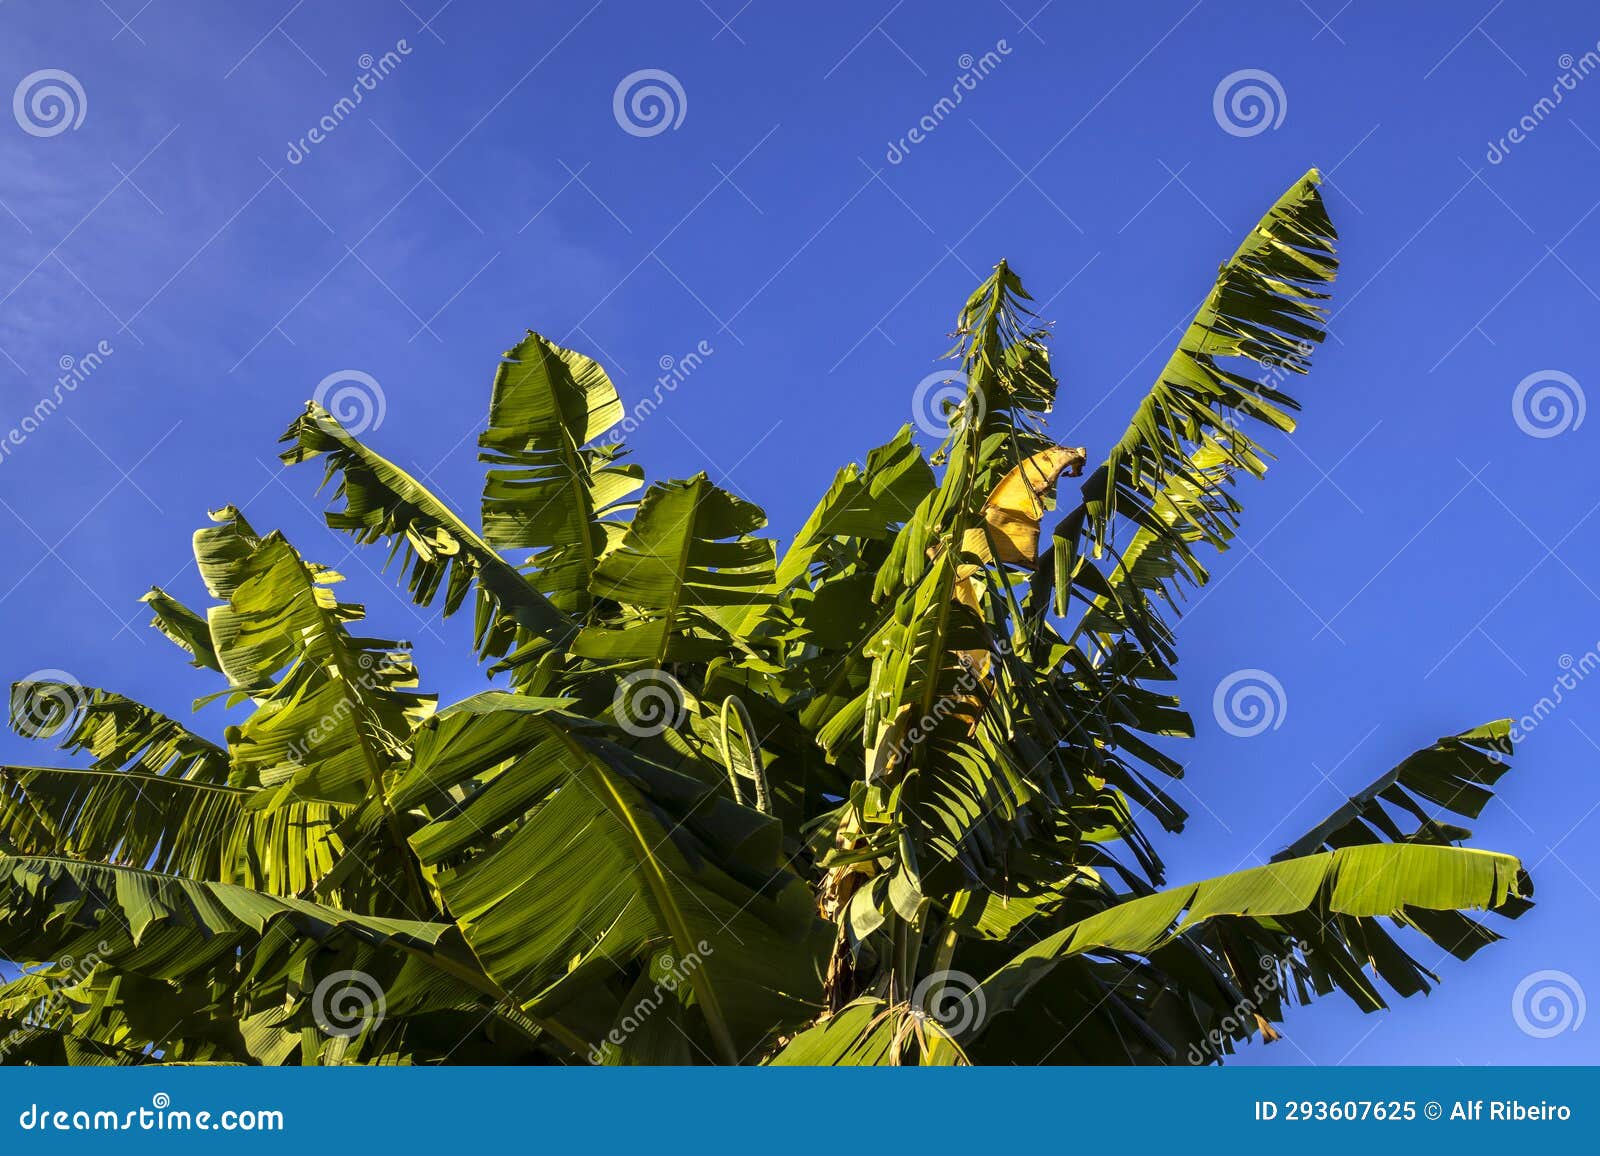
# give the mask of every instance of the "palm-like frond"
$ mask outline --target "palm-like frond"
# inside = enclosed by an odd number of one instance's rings
[[[1295,428],[1288,412],[1300,407],[1281,387],[1283,375],[1306,373],[1311,349],[1324,338],[1322,302],[1338,268],[1333,249],[1336,236],[1319,193],[1320,176],[1314,169],[1278,200],[1220,270],[1218,278],[1120,440],[1083,485],[1083,505],[1067,519],[1060,536],[1100,551],[1113,542],[1118,514],[1158,530],[1161,524],[1151,508],[1170,479],[1204,490],[1214,481],[1188,455],[1209,436],[1233,468],[1261,473],[1260,447],[1243,427],[1243,418],[1286,432]],[[1263,371],[1252,377],[1233,359],[1257,364]]]
[[[612,1025],[592,1019],[600,1010],[620,1021],[629,1010],[619,977],[675,964],[686,971],[680,998],[694,997],[694,1019],[722,1059],[733,1062],[821,999],[817,986],[818,928],[804,885],[783,867],[776,822],[724,799],[718,787],[666,770],[607,740],[603,730],[538,702],[495,693],[445,710],[421,730],[416,758],[391,798],[401,810],[425,805],[433,817],[411,837],[421,863],[437,872],[439,890],[478,960],[531,1013],[586,1024],[597,1047]]]
[[[151,708],[113,692],[60,683],[19,683],[13,690],[13,706],[24,708],[12,721],[19,732],[36,739],[57,738],[62,750],[91,756],[87,767],[0,766],[0,846],[20,854],[64,854],[82,859],[252,887],[279,895],[302,894],[322,883],[344,851],[337,808],[297,799],[272,810],[260,809],[260,789],[234,784],[230,753]],[[68,702],[72,708],[47,728],[26,713],[27,703]]]
[[[329,527],[349,533],[364,544],[388,540],[408,571],[407,584],[417,605],[432,606],[443,591],[443,614],[456,613],[472,590],[476,589],[474,640],[480,657],[488,659],[536,655],[571,637],[577,626],[440,499],[405,471],[363,445],[314,402],[280,439],[293,444],[280,455],[288,465],[327,455],[325,485],[338,478],[334,498],[344,500],[344,508],[327,512]]]
[[[455,993],[453,1001],[486,1010],[499,1005],[495,987],[472,961],[453,925],[354,915],[317,903],[131,868],[88,864],[58,857],[0,854],[0,931],[9,954],[24,962],[46,964],[63,995],[54,1008],[54,1027],[90,1042],[119,1049],[157,1050],[166,1057],[281,1062],[330,1009],[311,1006],[316,986],[328,974],[353,961],[382,977],[386,1000],[423,1007],[440,1002],[441,986]],[[0,1006],[20,1023],[30,988],[0,987]]]
[[[1514,857],[1490,852],[1432,845],[1403,844],[1354,846],[1290,859],[1120,902],[1053,933],[1014,957],[984,981],[983,990],[991,1016],[1018,1007],[1030,989],[1062,960],[1087,953],[1147,956],[1212,919],[1229,918],[1280,923],[1309,914],[1313,920],[1406,918],[1414,911],[1452,912],[1465,908],[1520,914],[1525,885],[1520,864]]]
[[[416,673],[400,642],[351,636],[347,625],[362,618],[361,607],[337,601],[328,586],[343,579],[337,573],[306,563],[280,534],[251,539],[248,551],[235,555],[213,588],[228,601],[211,609],[208,616],[214,648],[236,696],[252,698],[259,708],[239,729],[229,752],[236,780],[248,786],[284,787],[283,796],[350,805],[367,798],[408,742],[412,726],[427,715],[432,700],[415,693]],[[219,514],[220,525],[197,534],[197,554],[214,557],[216,542],[229,549],[250,531],[233,510]]]

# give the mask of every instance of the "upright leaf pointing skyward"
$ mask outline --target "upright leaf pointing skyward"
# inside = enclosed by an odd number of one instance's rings
[[[532,549],[535,580],[561,610],[581,616],[589,607],[591,580],[598,562],[624,528],[606,516],[622,512],[624,500],[642,484],[640,467],[618,464],[622,451],[618,444],[593,444],[623,419],[623,406],[605,371],[597,362],[532,332],[504,358],[495,375],[487,429],[480,435],[481,459],[491,465],[486,475],[483,499],[484,537],[498,549]]]
[[[1233,465],[1259,473],[1258,446],[1237,419],[1250,418],[1287,433],[1295,424],[1287,412],[1300,407],[1279,385],[1282,375],[1306,373],[1311,349],[1324,338],[1322,302],[1338,268],[1333,249],[1336,236],[1319,192],[1320,174],[1314,169],[1277,201],[1219,271],[1218,278],[1120,440],[1113,446],[1104,463],[1083,485],[1088,540],[1098,549],[1111,540],[1114,517],[1120,512],[1140,521],[1169,477],[1204,485],[1187,455],[1209,434],[1222,439]],[[1231,366],[1233,357],[1254,362],[1269,371],[1257,378]]]
[[[660,666],[669,661],[704,660],[726,652],[736,644],[732,630],[742,616],[727,611],[771,601],[775,553],[771,541],[748,536],[765,524],[765,514],[757,507],[717,487],[703,473],[685,482],[657,483],[646,493],[621,545],[596,568],[591,592],[628,608],[620,623],[586,627],[572,646],[575,654],[611,665]]]

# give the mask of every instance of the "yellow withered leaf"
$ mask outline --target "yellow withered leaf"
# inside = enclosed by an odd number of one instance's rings
[[[988,538],[993,542],[995,557],[998,562],[1031,565],[1036,563],[1041,520],[1045,511],[1043,499],[1061,475],[1076,476],[1081,473],[1086,457],[1086,449],[1055,446],[1031,456],[1007,473],[990,495],[983,509],[983,516],[989,528]]]
[[[968,564],[958,568],[954,590],[956,601],[965,605],[981,618],[983,614],[981,581],[982,567]],[[960,657],[964,657],[970,669],[981,679],[987,679],[993,656],[986,650],[961,650],[954,652]]]
[[[982,617],[981,586],[978,575],[982,573],[982,567],[969,564],[958,567],[954,591],[956,601],[965,605]]]

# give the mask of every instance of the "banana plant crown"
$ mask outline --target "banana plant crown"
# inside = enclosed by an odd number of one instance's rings
[[[339,597],[340,576],[227,506],[193,540],[210,605],[193,609],[158,588],[146,595],[155,626],[216,681],[218,698],[249,713],[215,740],[113,691],[48,678],[15,685],[12,725],[80,757],[76,766],[0,766],[0,954],[25,970],[0,988],[0,1061],[42,1063],[1188,1063],[1217,1061],[1253,1036],[1273,1040],[1288,1007],[1338,989],[1366,1010],[1427,989],[1444,954],[1465,958],[1499,935],[1469,910],[1519,915],[1532,888],[1514,857],[1460,847],[1507,764],[1509,724],[1492,723],[1425,746],[1267,862],[1170,888],[1150,828],[1179,833],[1187,817],[1169,787],[1185,770],[1164,741],[1193,733],[1173,688],[1177,613],[1239,526],[1238,480],[1264,474],[1269,454],[1256,437],[1294,429],[1289,383],[1322,339],[1336,240],[1312,171],[1276,202],[1226,263],[1120,439],[1103,452],[1057,445],[1045,428],[1058,396],[1047,333],[1016,273],[1003,261],[959,311],[943,445],[927,455],[908,426],[840,472],[785,550],[763,535],[764,512],[701,475],[648,484],[617,438],[625,406],[599,362],[530,331],[497,365],[479,452],[488,469],[475,524],[311,403],[282,437],[285,464],[322,463],[332,529],[382,547],[418,606],[472,614],[472,643],[495,688],[441,709],[420,685],[407,643],[363,634],[363,607]]]

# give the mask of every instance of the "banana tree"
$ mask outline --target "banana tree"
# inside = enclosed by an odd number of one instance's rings
[[[13,727],[78,756],[75,766],[0,766],[0,954],[25,970],[0,988],[0,1059],[36,1063],[589,1063],[624,1064],[1178,1063],[1217,1061],[1250,1039],[1275,1040],[1289,1007],[1338,990],[1366,1011],[1429,988],[1444,954],[1465,958],[1499,936],[1475,911],[1517,917],[1532,889],[1516,858],[1460,846],[1508,764],[1509,724],[1491,723],[1426,745],[1266,863],[1169,887],[1151,826],[1176,835],[1186,815],[1165,785],[1185,769],[1169,748],[1193,729],[1174,692],[1178,611],[1240,524],[1236,482],[1265,473],[1264,435],[1293,431],[1291,381],[1321,340],[1336,240],[1312,171],[1275,203],[1227,262],[1121,438],[1104,452],[1058,445],[1046,429],[1058,392],[1044,329],[1015,271],[1002,261],[959,311],[943,444],[926,453],[909,426],[841,471],[780,556],[758,507],[698,476],[649,484],[615,435],[625,406],[599,363],[531,331],[497,364],[480,451],[487,468],[478,527],[312,403],[282,437],[285,464],[321,462],[331,528],[382,548],[417,604],[451,616],[472,604],[472,646],[489,688],[444,708],[423,692],[406,643],[363,634],[363,607],[339,597],[341,576],[226,506],[193,539],[210,605],[196,610],[159,588],[146,595],[155,627],[216,681],[214,695],[243,718],[213,737],[113,691],[43,678],[13,687]]]

